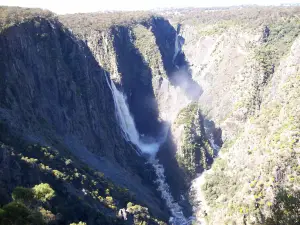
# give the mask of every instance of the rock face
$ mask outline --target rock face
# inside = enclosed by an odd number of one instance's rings
[[[201,89],[192,79],[184,54],[180,48],[181,44],[177,32],[168,21],[160,17],[150,17],[131,26],[126,25],[112,26],[103,30],[89,29],[82,32],[71,32],[54,18],[45,19],[41,17],[35,17],[3,30],[1,34],[1,85],[1,121],[12,136],[28,143],[54,147],[60,152],[66,151],[94,169],[101,172],[116,184],[128,188],[135,196],[137,202],[147,206],[154,215],[163,219],[167,219],[168,213],[153,182],[156,178],[150,165],[146,164],[146,160],[137,154],[137,149],[123,138],[115,113],[114,103],[108,83],[112,78],[118,88],[124,92],[139,133],[149,140],[165,141],[158,156],[164,165],[166,176],[175,200],[180,200],[180,196],[186,192],[187,188],[183,174],[177,163],[174,151],[176,147],[169,144],[173,141],[169,132],[169,127],[181,109],[197,98]],[[185,212],[189,214],[187,201],[185,201]],[[68,19],[61,18],[64,24],[68,25]],[[12,186],[23,184],[20,180]],[[6,197],[13,189],[9,188]],[[26,185],[39,182],[35,180]],[[188,92],[195,88],[193,94]],[[30,157],[24,154],[23,159]]]
[[[108,73],[100,67],[87,46],[81,41],[76,38],[56,20],[48,20],[41,18],[37,18],[3,30],[0,37],[1,55],[1,107],[0,112],[1,124],[9,128],[9,132],[20,137],[29,143],[37,143],[57,148],[61,151],[65,149],[86,163],[92,168],[101,171],[114,182],[127,188],[135,194],[137,199],[142,203],[153,209],[159,217],[166,218],[162,203],[158,196],[152,183],[153,178],[151,170],[146,169],[145,160],[138,155],[135,148],[124,140],[115,115],[115,111],[111,92],[106,79]]]
[[[153,216],[168,221],[169,213],[156,188],[154,170],[138,152],[136,146],[125,139],[118,123],[113,97],[109,84],[111,80],[125,96],[129,109],[141,138],[146,141],[161,143],[157,157],[164,168],[166,179],[174,198],[181,206],[188,217],[191,213],[190,202],[194,207],[194,213],[202,224],[280,224],[280,217],[290,224],[298,224],[299,218],[294,216],[299,208],[285,207],[291,197],[298,205],[299,181],[299,101],[299,21],[297,8],[269,8],[250,8],[213,11],[185,9],[180,12],[159,12],[164,16],[152,15],[148,13],[104,13],[68,15],[56,17],[35,12],[22,18],[22,9],[14,9],[17,15],[11,18],[11,9],[1,8],[0,59],[0,166],[0,187],[1,205],[9,202],[12,190],[18,185],[29,187],[41,182],[49,182],[58,193],[57,209],[49,209],[66,223],[83,220],[91,224],[138,224],[144,222],[151,224],[160,224]],[[69,204],[76,205],[70,211],[64,207]],[[189,197],[188,188],[192,181],[193,187]],[[66,211],[77,212],[70,215]]]
[[[126,96],[130,111],[133,116],[138,131],[146,138],[162,141],[167,139],[163,145],[158,155],[165,168],[168,183],[170,183],[171,189],[176,200],[180,200],[180,195],[186,191],[187,187],[185,184],[184,177],[178,166],[175,158],[176,148],[173,143],[170,127],[175,120],[179,111],[197,99],[201,93],[201,87],[193,80],[190,72],[189,65],[181,48],[183,43],[183,38],[178,33],[181,29],[174,28],[168,21],[161,17],[155,17],[151,16],[145,20],[136,22],[130,25],[116,26],[104,29],[99,28],[97,29],[92,28],[85,30],[78,30],[75,23],[67,17],[63,17],[64,24],[71,27],[79,37],[83,37],[99,64],[109,72],[111,78],[119,89],[123,91]],[[77,20],[81,20],[79,16]]]
[[[248,19],[236,16],[240,13],[234,10],[224,11],[220,18],[216,12],[207,12],[206,20],[200,16],[198,20],[199,24],[191,19],[194,13],[189,11],[189,15],[183,16],[181,34],[185,39],[183,50],[187,59],[191,64],[193,78],[201,85],[203,92],[199,99],[199,106],[205,117],[214,121],[217,127],[221,128],[224,143],[219,152],[219,157],[212,165],[212,169],[204,173],[203,177],[195,180],[191,198],[200,200],[199,210],[195,212],[201,222],[209,224],[281,224],[279,217],[285,218],[288,224],[297,224],[298,218],[288,218],[288,214],[300,207],[286,209],[284,205],[288,203],[287,192],[296,201],[300,183],[293,178],[297,172],[295,163],[299,158],[299,129],[297,125],[300,116],[295,114],[299,110],[298,97],[299,90],[297,86],[299,75],[297,66],[298,57],[296,53],[299,40],[297,36],[300,28],[296,24],[299,20],[293,16],[293,8],[286,9],[280,8],[269,10],[264,10],[262,15],[255,17],[255,13],[249,8],[243,10]],[[282,12],[285,18],[291,19],[285,22],[275,16],[276,12]],[[215,18],[214,23],[207,20],[210,16]],[[263,18],[264,24],[258,25]],[[287,214],[282,216],[285,209]]]

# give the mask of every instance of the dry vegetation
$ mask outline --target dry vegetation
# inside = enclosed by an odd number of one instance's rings
[[[70,14],[64,15],[59,17],[60,21],[68,27],[75,31],[79,31],[84,32],[82,31],[99,30],[104,30],[112,26],[131,26],[140,23],[144,22],[150,19],[153,15],[152,13],[145,11],[137,11],[133,12],[110,12],[88,13],[89,14],[82,13]]]
[[[50,18],[55,18],[55,14],[47,10],[44,10],[36,8],[29,8],[13,7],[9,7],[1,6],[0,9],[0,31],[11,26],[24,22],[37,17]]]
[[[278,18],[299,17],[300,13],[300,7],[267,7],[250,6],[246,7],[234,7],[228,8],[202,9],[192,8],[188,9],[174,10],[174,12],[166,11],[161,12],[162,15],[179,23],[192,24],[198,23],[207,24],[214,24],[221,21],[234,21],[240,24],[244,23],[253,27],[258,27],[265,24],[272,23],[278,20]]]

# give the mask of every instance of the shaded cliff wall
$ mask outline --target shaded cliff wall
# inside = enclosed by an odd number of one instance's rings
[[[158,194],[152,183],[153,179],[152,169],[145,164],[145,160],[136,154],[136,149],[124,140],[115,116],[115,111],[112,96],[105,77],[106,73],[99,65],[87,46],[81,41],[77,39],[57,21],[38,18],[11,27],[1,32],[0,40],[1,52],[1,60],[0,64],[1,72],[1,103],[0,114],[1,122],[9,128],[10,132],[19,136],[26,141],[46,145],[54,146],[60,150],[66,149],[91,167],[102,172],[114,182],[127,188],[135,194],[138,200],[159,216],[165,218],[166,212]]]

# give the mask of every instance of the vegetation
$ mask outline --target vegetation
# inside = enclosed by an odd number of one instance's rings
[[[15,188],[12,194],[12,197],[14,201],[3,206],[0,210],[0,224],[3,225],[35,224],[38,225],[46,224],[48,218],[45,213],[41,213],[46,209],[40,208],[39,199],[42,203],[46,203],[46,201],[51,200],[54,196],[54,190],[49,186],[51,185],[44,183],[46,184],[40,184],[31,189],[30,188],[18,187]],[[34,201],[34,197],[37,201]]]
[[[85,223],[80,221],[79,223],[72,223],[69,225],[88,225]]]
[[[153,15],[152,13],[145,11],[135,11],[133,12],[120,12],[88,13],[89,14],[80,13],[64,15],[59,17],[60,21],[65,25],[70,28],[78,34],[81,33],[88,33],[93,30],[105,30],[111,27],[116,26],[133,26],[137,24],[143,23],[145,21],[149,20]]]
[[[152,70],[152,74],[154,77],[160,75],[166,78],[167,78],[167,76],[164,70],[164,68],[162,64],[162,60],[160,52],[158,47],[156,43],[155,37],[152,32],[142,25],[139,24],[133,27],[134,40],[134,43],[135,47],[139,50],[143,57],[144,61],[150,66],[148,67]]]
[[[13,203],[7,203],[4,199],[0,199],[0,204],[4,205],[0,211],[1,217],[0,224],[6,225],[13,224],[51,224],[58,219],[60,223],[69,224],[76,221],[88,221],[92,220],[94,224],[123,224],[122,220],[116,216],[118,210],[126,206],[128,202],[136,202],[133,194],[129,193],[128,189],[115,185],[100,172],[92,169],[79,161],[67,152],[64,148],[60,147],[60,151],[54,147],[48,146],[42,146],[38,144],[29,144],[10,134],[2,123],[0,126],[0,151],[7,152],[11,162],[19,165],[22,169],[21,174],[29,174],[22,181],[23,185],[34,182],[43,181],[39,184],[34,183],[32,188],[16,187],[13,191],[0,189],[1,196],[5,196],[6,192],[12,195]],[[16,221],[8,222],[14,215],[9,211],[11,207],[17,208],[23,213],[20,213],[21,217],[16,217]],[[149,219],[154,222],[149,224],[158,224],[151,214],[147,213]],[[39,160],[23,160],[34,157]],[[12,170],[10,176],[16,176]],[[10,204],[7,209],[6,204]]]
[[[233,139],[226,142],[221,157],[216,160],[202,188],[210,210],[207,215],[208,222],[214,224],[299,224],[299,187],[300,183],[299,150],[300,125],[299,110],[299,68],[297,58],[283,61],[298,36],[300,29],[298,16],[299,8],[248,7],[228,10],[223,8],[216,10],[187,9],[179,10],[175,17],[171,15],[172,19],[183,24],[195,24],[201,35],[219,35],[233,26],[251,30],[264,28],[263,37],[257,45],[249,44],[251,49],[254,45],[254,57],[259,65],[259,73],[262,77],[257,76],[255,98],[259,98],[259,110],[247,123],[244,130]],[[49,146],[26,142],[4,130],[0,130],[0,148],[9,160],[9,174],[0,168],[2,174],[13,177],[9,187],[2,185],[0,191],[0,205],[0,224],[50,224],[56,222],[62,224],[85,224],[88,219],[96,224],[121,224],[125,222],[116,216],[118,210],[126,208],[129,215],[133,217],[134,224],[164,224],[153,218],[146,207],[138,205],[133,195],[125,188],[114,185],[103,173],[93,170],[71,155],[59,141],[49,141]],[[86,35],[93,31],[102,31],[111,27],[120,25],[129,26],[132,31],[134,44],[151,68],[153,74],[165,75],[161,63],[161,57],[152,34],[143,24],[154,16],[150,13],[138,12],[101,13],[66,15],[58,18],[75,32]],[[177,155],[178,162],[185,172],[188,179],[193,178],[197,173],[209,168],[214,156],[214,152],[204,134],[201,114],[196,104],[191,104],[179,113],[175,126],[184,128],[181,143],[181,148]],[[50,12],[17,8],[0,7],[0,31],[36,17],[56,18]],[[251,107],[241,101],[236,103],[234,108]],[[278,69],[282,60],[287,68]],[[35,26],[39,26],[39,20],[34,20]],[[46,33],[40,36],[46,38]],[[267,100],[263,101],[262,95]],[[9,198],[11,194],[13,202]]]
[[[182,140],[181,147],[180,151],[177,152],[176,156],[180,166],[183,168],[186,174],[187,180],[191,179],[195,176],[197,172],[201,172],[206,169],[208,169],[212,161],[214,154],[214,152],[205,136],[203,124],[203,119],[198,108],[197,103],[192,103],[185,108],[180,111],[175,122],[175,126],[179,126],[183,125],[184,127],[183,135]]]
[[[161,14],[166,17],[177,23],[192,25],[212,25],[220,23],[233,23],[247,29],[257,29],[262,26],[266,24],[270,24],[274,22],[283,18],[296,18],[300,11],[299,7],[272,7],[250,6],[246,6],[242,8],[238,7],[212,8],[204,8],[200,9],[194,8],[178,9],[174,9],[175,13],[166,12],[162,11]]]
[[[15,201],[19,201],[25,203],[30,203],[34,198],[34,191],[32,189],[28,188],[20,187],[16,187],[12,193],[12,199]]]
[[[47,18],[51,19],[55,18],[55,15],[51,12],[47,10],[38,9],[30,8],[12,7],[0,6],[0,32],[5,29],[11,26],[31,20],[34,18],[39,17]]]
[[[292,44],[297,37],[300,31],[300,22],[299,18],[293,18],[282,21],[277,21],[265,27],[264,32],[265,35],[263,39],[263,44],[256,50],[255,54],[256,54],[255,58],[259,63],[261,68],[264,75],[262,83],[265,84],[271,75],[274,73],[275,69],[279,64],[280,59],[285,55],[286,55]]]
[[[45,183],[41,183],[41,184],[34,186],[33,189],[34,194],[35,198],[43,202],[45,202],[51,199],[55,196],[55,192],[54,191],[50,186],[49,184]]]
[[[126,210],[129,214],[133,215],[134,219],[134,224],[137,225],[156,224],[162,225],[166,225],[167,224],[163,222],[153,218],[152,219],[149,213],[147,208],[139,205],[134,205],[134,204],[130,202],[127,204],[127,208]]]
[[[293,225],[299,223],[299,187],[300,183],[299,177],[299,147],[300,129],[299,125],[300,119],[298,111],[300,97],[298,88],[300,84],[299,74],[300,68],[293,61],[300,44],[296,41],[288,54],[281,55],[280,66],[275,67],[275,73],[268,79],[272,79],[272,86],[267,85],[262,93],[263,98],[268,100],[262,101],[260,109],[248,122],[245,126],[245,130],[240,133],[236,138],[224,144],[225,151],[221,150],[222,156],[215,161],[209,174],[205,175],[205,182],[202,187],[206,202],[209,206],[210,210],[206,217],[209,225],[224,221],[229,224],[284,224]],[[288,78],[283,81],[282,77],[288,74]],[[270,33],[267,42],[273,38]],[[276,89],[276,96],[272,91]],[[291,45],[287,41],[285,45]],[[275,51],[280,51],[280,47]]]
[[[275,202],[271,207],[272,213],[271,217],[266,219],[266,225],[271,225],[275,224],[277,225],[296,224],[300,224],[300,191],[279,190],[276,197]]]

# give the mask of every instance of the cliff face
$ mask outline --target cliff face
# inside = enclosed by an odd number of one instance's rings
[[[151,208],[157,216],[166,219],[167,213],[153,183],[155,176],[152,169],[145,164],[145,160],[137,154],[136,148],[124,140],[115,115],[115,110],[111,91],[108,85],[109,75],[97,62],[87,46],[80,40],[75,37],[55,19],[35,18],[23,23],[12,26],[2,31],[0,36],[1,56],[1,107],[0,111],[1,125],[6,128],[2,136],[4,144],[12,144],[13,137],[26,143],[52,147],[76,157],[97,171],[101,171],[107,177],[117,184],[127,188],[134,194],[137,201]],[[28,185],[35,182],[26,183],[26,180],[9,181],[12,182],[9,189],[3,188],[7,193],[11,192],[13,187],[17,185]],[[2,163],[9,164],[9,158],[3,156]],[[2,149],[2,153],[7,155],[11,153]],[[5,177],[1,177],[2,184],[5,185]],[[14,177],[14,173],[8,173],[7,176]],[[12,138],[4,139],[9,133]]]
[[[184,178],[175,158],[175,146],[171,145],[172,136],[168,135],[169,127],[179,111],[197,97],[200,91],[198,85],[192,80],[184,54],[180,49],[177,32],[168,21],[160,17],[149,17],[145,20],[134,22],[134,25],[124,25],[110,26],[101,30],[96,29],[78,30],[74,27],[73,34],[55,18],[32,17],[23,21],[12,23],[1,32],[1,85],[1,121],[3,128],[8,134],[2,137],[3,144],[10,146],[16,151],[34,144],[40,145],[39,151],[47,145],[62,154],[78,160],[75,167],[85,163],[95,170],[99,171],[116,184],[127,188],[137,202],[149,207],[151,213],[160,218],[167,219],[168,213],[153,182],[156,178],[151,167],[144,158],[138,155],[136,147],[125,141],[116,118],[115,107],[109,83],[111,78],[126,96],[130,111],[133,116],[138,130],[147,140],[166,141],[159,154],[160,160],[164,165],[168,183],[176,200],[180,200],[180,196],[186,192],[187,188]],[[7,202],[9,194],[16,185],[30,186],[49,178],[37,172],[41,178],[29,181],[22,180],[10,181],[10,188],[4,188]],[[57,175],[57,171],[62,172],[61,163],[58,168],[48,161],[40,160],[40,164],[50,168],[49,172]],[[25,154],[20,157],[31,162],[37,159],[34,154]],[[19,139],[22,145],[14,145],[8,140]],[[116,201],[120,203],[117,208],[125,207],[120,195]],[[70,24],[68,18],[61,18],[65,25]],[[193,94],[188,93],[191,87],[197,87]],[[185,200],[186,210],[189,214],[188,204]],[[4,165],[9,160],[3,156]],[[12,159],[18,164],[20,159]],[[79,219],[72,215],[73,220]],[[11,177],[16,176],[11,171]],[[6,155],[11,153],[5,150]],[[53,180],[47,181],[52,184]]]
[[[160,12],[164,17],[147,13],[104,13],[67,15],[56,18],[48,15],[40,16],[36,11],[30,18],[22,19],[22,15],[1,17],[0,50],[0,119],[1,137],[0,172],[7,175],[0,178],[0,189],[4,204],[11,200],[10,195],[14,187],[18,185],[29,187],[41,182],[48,182],[57,190],[59,199],[54,200],[60,207],[48,209],[60,217],[62,213],[64,223],[82,220],[92,224],[140,223],[159,224],[153,216],[167,221],[169,213],[156,188],[154,171],[145,158],[137,154],[136,146],[125,140],[117,120],[114,102],[109,84],[111,80],[126,97],[129,109],[141,138],[146,141],[161,143],[157,157],[165,170],[166,180],[169,185],[175,201],[180,203],[186,215],[190,215],[190,203],[194,204],[194,213],[203,224],[280,224],[280,217],[290,224],[297,224],[299,218],[294,216],[299,208],[289,207],[290,199],[298,204],[299,180],[299,103],[299,20],[296,16],[298,8],[249,8],[242,9],[226,9],[218,11],[185,9],[178,13]],[[60,202],[74,197],[79,200],[66,202],[79,208],[85,204],[84,210],[69,216]],[[188,199],[188,187],[194,178],[191,192]],[[125,208],[129,219],[124,221]],[[9,22],[17,17],[18,23]],[[24,173],[20,168],[26,168]]]
[[[110,76],[116,85],[126,96],[130,111],[133,116],[136,126],[140,134],[147,139],[166,142],[162,146],[158,154],[159,159],[163,163],[169,184],[176,200],[180,200],[180,195],[186,191],[187,187],[184,180],[184,176],[178,166],[175,157],[176,147],[172,135],[169,131],[170,126],[175,120],[179,111],[198,98],[201,93],[201,87],[193,80],[190,72],[189,65],[181,48],[183,43],[182,37],[178,36],[179,28],[174,28],[165,18],[151,16],[144,20],[140,21],[134,21],[126,25],[118,25],[107,28],[99,27],[97,28],[93,27],[83,30],[78,29],[77,24],[67,16],[61,18],[64,23],[72,28],[76,34],[84,39],[100,65],[110,72]],[[81,21],[80,14],[77,20]]]
[[[298,172],[295,162],[299,159],[299,127],[297,126],[299,118],[298,90],[297,85],[299,77],[298,58],[298,44],[299,21],[294,15],[296,8],[280,8],[256,10],[249,8],[243,10],[245,17],[240,16],[238,10],[206,13],[207,17],[193,18],[192,11],[181,19],[182,26],[181,35],[186,39],[182,49],[191,65],[192,77],[201,85],[203,92],[199,99],[199,106],[205,118],[212,120],[221,129],[222,139],[224,143],[219,151],[219,157],[212,165],[212,169],[194,181],[191,193],[195,204],[199,204],[199,210],[195,212],[202,223],[215,224],[285,224],[297,224],[300,218],[287,216],[300,209],[298,203],[288,209],[288,195],[297,203],[299,184],[295,177]],[[280,13],[281,17],[277,17],[275,12]]]

